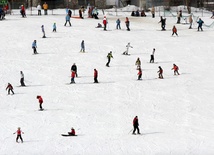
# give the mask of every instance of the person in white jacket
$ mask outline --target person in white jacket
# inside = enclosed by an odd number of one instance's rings
[[[38,15],[41,15],[41,9],[42,9],[40,4],[39,3],[37,7],[38,11]]]
[[[126,48],[127,48],[125,52],[122,53],[125,55],[129,55],[128,50],[129,52],[129,47],[133,48],[130,44],[129,42],[126,46]]]

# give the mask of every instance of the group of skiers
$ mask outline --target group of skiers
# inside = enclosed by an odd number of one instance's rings
[[[128,32],[129,30],[130,32],[130,22],[128,17],[125,18],[125,24]],[[105,15],[103,19],[104,31],[107,31],[107,28],[106,30],[108,22],[106,17]],[[118,18],[116,21],[116,29],[121,29],[120,23],[121,23],[120,19]]]

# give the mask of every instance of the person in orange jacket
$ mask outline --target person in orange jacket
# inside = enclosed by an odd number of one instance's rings
[[[177,31],[177,28],[174,26],[173,25],[172,31],[173,32],[172,35],[172,37],[175,33],[178,37]]]
[[[177,75],[180,75],[178,71],[179,69],[179,67],[175,64],[173,64],[173,66],[172,70],[174,70],[174,74],[175,76],[177,72]]]
[[[23,143],[23,140],[21,134],[23,134],[25,133],[21,131],[20,127],[18,127],[17,131],[12,134],[18,133],[17,134],[16,142],[18,143],[18,139],[20,138],[22,143]]]
[[[48,8],[48,4],[46,2],[43,4],[44,14],[45,15],[49,14],[47,12]]]
[[[43,110],[42,106],[43,102],[43,98],[42,97],[38,95],[36,98],[37,98],[39,102],[40,110]]]

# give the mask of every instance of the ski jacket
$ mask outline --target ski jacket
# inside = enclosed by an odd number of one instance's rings
[[[44,103],[43,102],[43,100],[41,96],[37,96],[37,98],[40,104]]]
[[[21,11],[25,11],[25,8],[22,4],[21,9]]]
[[[172,30],[175,34],[177,32],[177,28],[174,26]]]
[[[32,44],[32,48],[37,48],[37,47],[35,40]]]
[[[73,78],[74,78],[76,73],[74,72],[76,71],[72,71],[71,76]]]
[[[37,8],[39,10],[41,10],[41,5],[38,5]]]
[[[94,77],[97,77],[98,76],[98,72],[95,68],[94,70]]]
[[[120,19],[117,19],[116,22],[118,24],[120,24]]]
[[[54,23],[53,25],[53,29],[56,29],[56,24]]]
[[[203,22],[204,23],[200,18],[198,22],[197,22],[199,26],[202,26]]]
[[[138,119],[136,116],[133,121],[133,126],[139,126]]]
[[[110,53],[108,53],[107,58],[110,58],[108,59],[113,58],[112,54]]]
[[[105,26],[107,24],[107,20],[104,16],[103,23]]]
[[[126,17],[125,24],[128,25],[129,25],[129,21],[128,17]]]
[[[43,9],[46,10],[48,9],[48,4],[44,3],[43,5]]]
[[[141,66],[139,65],[141,65],[141,61],[138,59],[137,58],[135,65]]]
[[[82,41],[81,44],[81,48],[82,48],[86,47],[84,45],[84,41]]]
[[[17,135],[21,135],[22,131],[19,129],[16,131]]]
[[[13,86],[10,84],[8,84],[6,88],[6,90],[9,89],[13,89]]]
[[[72,127],[71,132],[72,133],[70,134],[75,135],[75,131]]]
[[[161,74],[163,73],[163,69],[161,68],[160,67],[158,72]]]
[[[24,77],[23,71],[21,74],[20,72],[21,78],[25,78]]]
[[[179,70],[178,66],[174,65],[172,69],[172,70],[177,71]]]

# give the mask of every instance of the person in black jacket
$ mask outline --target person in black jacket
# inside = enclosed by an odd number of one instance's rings
[[[74,71],[76,76],[77,78],[78,76],[77,71],[77,67],[75,63],[71,66],[71,71]]]
[[[137,133],[140,134],[140,131],[138,127],[139,125],[138,120],[138,116],[136,116],[133,121],[133,128],[134,126],[133,134],[135,134],[136,129],[137,131]]]

